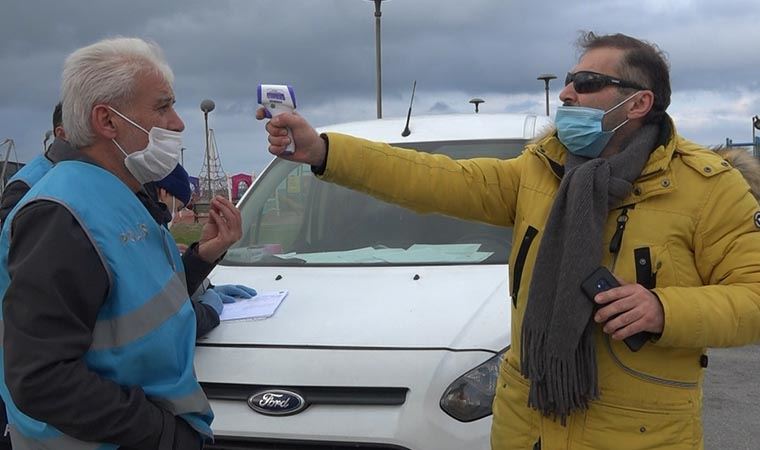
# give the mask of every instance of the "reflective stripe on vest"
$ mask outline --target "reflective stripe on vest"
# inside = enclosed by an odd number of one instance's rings
[[[182,296],[186,294],[186,287],[177,277],[173,277],[167,286],[152,299],[137,310],[128,315],[113,319],[96,322],[93,332],[93,341],[90,350],[101,350],[126,345],[151,331],[177,312],[186,303]],[[4,320],[0,319],[0,346],[2,346],[4,337]]]
[[[186,303],[187,293],[186,285],[180,281],[179,277],[172,277],[167,285],[151,299],[139,308],[127,314],[112,319],[98,320],[93,331],[93,340],[90,349],[94,351],[123,346],[149,333],[178,312],[181,307]]]
[[[176,415],[184,415],[192,412],[201,411],[207,414],[211,412],[209,403],[202,388],[198,387],[196,391],[192,392],[185,396],[181,397],[173,397],[171,401],[160,398],[153,398],[150,400],[159,405],[164,409]]]

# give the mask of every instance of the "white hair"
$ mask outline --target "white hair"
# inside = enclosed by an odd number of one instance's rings
[[[64,64],[62,79],[63,124],[68,140],[74,147],[81,148],[92,144],[94,138],[90,120],[93,106],[100,103],[115,105],[128,104],[130,98],[135,92],[137,76],[146,72],[160,75],[171,85],[174,79],[173,73],[157,44],[137,38],[118,37],[103,40],[77,50],[68,56]]]

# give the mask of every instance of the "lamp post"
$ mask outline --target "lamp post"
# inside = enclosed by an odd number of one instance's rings
[[[478,98],[473,98],[468,102],[475,105],[475,113],[479,113],[479,104],[486,102],[482,99]]]
[[[377,117],[378,119],[382,118],[382,86],[381,63],[381,5],[382,1],[388,1],[386,0],[368,0],[374,2],[375,6],[375,10],[374,14],[375,18],[375,32],[376,54],[376,85]]]
[[[546,115],[548,116],[550,115],[549,108],[549,84],[550,80],[558,78],[554,74],[546,73],[547,74],[542,74],[537,77],[537,80],[543,80],[545,84],[545,92],[546,98],[545,102],[546,106]]]
[[[207,171],[207,184],[209,199],[209,203],[213,197],[213,192],[211,186],[211,180],[210,167],[211,165],[209,147],[209,136],[208,117],[208,113],[212,111],[215,107],[215,103],[211,99],[206,99],[201,102],[200,109],[204,113],[205,129],[205,137],[206,135],[205,144],[206,161]]]

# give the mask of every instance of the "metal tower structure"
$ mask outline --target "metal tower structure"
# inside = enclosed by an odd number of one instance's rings
[[[215,195],[220,195],[225,197],[229,196],[227,176],[222,167],[220,159],[213,129],[208,129],[206,147],[206,156],[199,175],[199,197],[198,202],[208,204]]]
[[[6,182],[15,172],[19,170],[18,156],[15,150],[15,143],[13,139],[8,138],[0,142],[0,148],[6,146],[5,154],[2,163],[2,168],[0,168],[0,195],[3,193]],[[10,163],[10,156],[12,152],[15,158],[15,163]],[[9,164],[14,164],[10,168]]]

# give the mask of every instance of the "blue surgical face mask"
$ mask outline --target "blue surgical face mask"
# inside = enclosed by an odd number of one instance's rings
[[[558,139],[573,154],[589,158],[595,158],[600,155],[615,132],[630,120],[627,119],[611,130],[605,132],[602,128],[602,123],[604,116],[622,105],[640,92],[636,92],[619,103],[606,111],[594,108],[574,106],[562,106],[558,107],[555,118]]]

